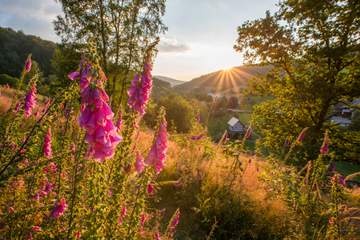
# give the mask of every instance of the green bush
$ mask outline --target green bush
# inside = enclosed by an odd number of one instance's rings
[[[11,76],[7,74],[0,74],[0,85],[4,85],[8,84],[10,87],[15,88],[17,87],[19,83],[19,79]]]
[[[192,129],[195,117],[195,109],[193,105],[189,101],[182,97],[178,95],[167,95],[169,96],[162,97],[159,101],[159,105],[165,107],[166,111],[166,118],[169,125],[169,129],[175,130],[181,133],[188,133]]]

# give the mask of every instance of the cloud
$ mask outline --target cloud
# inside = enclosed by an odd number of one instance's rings
[[[159,51],[163,53],[181,53],[186,52],[190,50],[190,48],[187,44],[183,43],[181,43],[177,40],[174,38],[162,37],[158,46]]]
[[[0,10],[0,26],[13,28],[16,30],[23,30],[26,34],[30,34],[37,35],[45,39],[57,41],[58,39],[53,30],[53,26],[52,22],[56,17],[57,15],[61,14],[61,5],[53,0],[0,0],[1,7]]]

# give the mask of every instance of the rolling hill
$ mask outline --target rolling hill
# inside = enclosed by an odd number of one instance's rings
[[[236,95],[242,91],[240,90],[247,87],[250,80],[255,77],[260,76],[264,76],[271,70],[272,66],[247,65],[243,66],[235,67],[229,70],[222,70],[210,73],[191,80],[180,85],[175,86],[175,90],[182,92],[195,92],[210,93],[222,95]]]
[[[154,76],[154,78],[155,78],[162,81],[170,83],[171,87],[173,87],[184,83],[184,81],[178,80],[171,78],[163,76]]]
[[[20,74],[24,63],[27,57],[31,52],[32,58],[38,63],[45,76],[49,75],[51,68],[51,59],[53,55],[55,49],[57,45],[53,42],[41,39],[40,37],[25,34],[21,31],[16,31],[10,28],[4,28],[0,27],[0,74],[7,74],[14,77],[18,77]]]

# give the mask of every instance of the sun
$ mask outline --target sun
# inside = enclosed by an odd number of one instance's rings
[[[228,67],[230,68],[225,68],[221,71],[226,72],[231,72],[233,69],[233,67]]]

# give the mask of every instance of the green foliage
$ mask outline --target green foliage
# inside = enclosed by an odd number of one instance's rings
[[[107,1],[85,1],[81,2],[77,1],[62,0],[58,1],[63,5],[64,16],[58,16],[55,22],[55,31],[61,38],[63,44],[74,46],[77,50],[84,48],[85,51],[89,51],[88,46],[83,44],[85,42],[91,42],[99,54],[99,63],[106,74],[112,78],[107,83],[106,89],[116,100],[116,107],[120,106],[126,98],[126,92],[132,72],[141,72],[149,48],[153,48],[158,42],[159,34],[164,33],[166,29],[162,21],[162,17],[165,12],[165,0],[154,0],[117,1],[113,0]],[[117,84],[122,88],[118,91],[115,89]]]
[[[305,157],[315,158],[322,134],[327,129],[331,128],[328,120],[332,113],[333,106],[342,101],[360,97],[358,90],[360,86],[360,60],[358,52],[359,44],[357,37],[359,33],[359,17],[360,5],[358,1],[332,1],[328,3],[323,1],[281,1],[279,11],[272,17],[268,11],[265,18],[246,22],[238,28],[239,37],[234,48],[243,54],[246,60],[270,64],[274,67],[270,75],[262,81],[262,94],[273,98],[259,105],[254,112],[254,125],[261,132],[265,146],[274,154],[280,154],[285,139],[289,136],[294,136],[305,127],[310,127],[310,133],[303,148]],[[300,160],[295,164],[303,164],[305,160]],[[356,146],[356,141],[351,143]]]
[[[80,53],[76,51],[76,48],[71,46],[72,45],[59,45],[55,50],[53,56],[51,60],[51,66],[54,74],[56,78],[51,83],[53,90],[57,87],[63,87],[68,86],[70,82],[67,75],[72,71],[77,68],[81,58]]]
[[[185,133],[189,132],[192,128],[195,120],[195,109],[193,105],[188,101],[184,98],[178,95],[167,95],[169,96],[162,97],[159,101],[158,105],[165,107],[166,111],[166,117],[168,124],[169,128],[181,133]]]
[[[8,75],[9,74],[0,74],[0,85],[4,85],[8,84],[9,86],[13,88],[17,88],[19,83],[19,79]]]
[[[17,32],[9,28],[0,28],[0,73],[9,75],[15,77],[20,77],[21,71],[27,57],[29,53],[32,53],[32,58],[39,63],[41,70],[42,68],[46,77],[51,71],[50,60],[55,50],[56,44],[50,41],[43,40],[38,37],[30,35],[26,35],[20,31]]]

